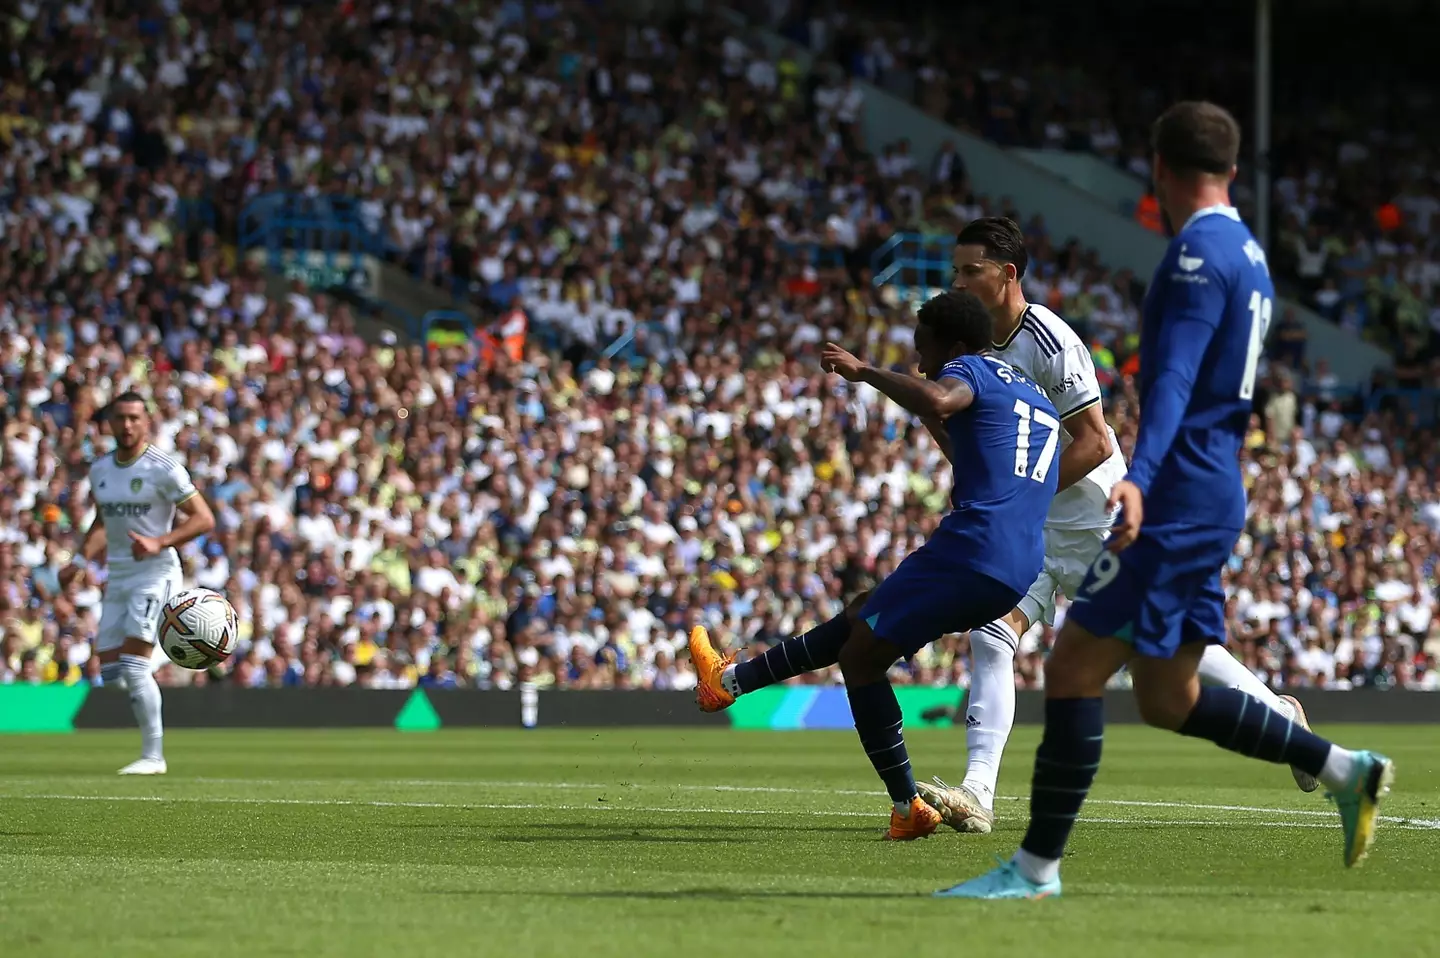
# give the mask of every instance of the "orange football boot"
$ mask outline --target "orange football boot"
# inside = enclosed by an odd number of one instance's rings
[[[935,832],[943,820],[942,815],[917,796],[911,799],[909,817],[902,816],[892,808],[890,825],[884,836],[885,841],[909,841],[928,837]]]
[[[723,655],[712,646],[708,631],[702,626],[695,626],[690,633],[688,645],[692,661],[697,674],[696,700],[700,709],[705,712],[716,712],[724,710],[734,703],[736,697],[725,689],[721,681],[724,670],[735,661],[735,654]]]

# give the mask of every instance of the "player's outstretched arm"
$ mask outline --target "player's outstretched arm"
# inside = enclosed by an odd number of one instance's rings
[[[1222,278],[1209,261],[1204,261],[1199,268],[1186,274],[1185,281],[1165,282],[1160,291],[1163,320],[1158,325],[1158,337],[1153,351],[1146,351],[1146,361],[1154,364],[1154,376],[1147,391],[1140,398],[1140,419],[1136,443],[1127,479],[1145,496],[1173,442],[1192,394],[1199,367],[1226,308]]]
[[[822,369],[841,375],[849,382],[864,382],[876,388],[907,411],[924,419],[945,420],[968,407],[974,398],[971,388],[958,378],[948,377],[932,380],[870,366],[835,344],[827,344],[822,351]]]

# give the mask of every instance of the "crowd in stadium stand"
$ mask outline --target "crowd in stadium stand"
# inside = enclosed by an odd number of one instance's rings
[[[945,233],[982,210],[957,166],[918,169],[899,146],[870,159],[854,134],[858,88],[795,77],[714,23],[639,26],[594,16],[588,4],[538,4],[527,22],[515,4],[474,4],[477,20],[413,18],[409,3],[294,9],[278,6],[222,17],[204,0],[156,6],[154,17],[107,17],[100,0],[57,8],[21,6],[25,71],[3,90],[4,211],[0,213],[0,367],[6,398],[0,454],[0,681],[99,681],[92,654],[103,569],[62,590],[57,579],[89,521],[85,464],[108,447],[97,413],[132,385],[154,397],[158,446],[182,458],[215,507],[218,531],[184,550],[189,580],[227,593],[242,617],[242,651],[210,674],[164,667],[162,682],[273,685],[688,688],[695,681],[682,654],[687,627],[703,621],[733,645],[758,648],[831,616],[925,538],[946,504],[947,466],[924,432],[870,390],[854,390],[816,369],[816,345],[834,337],[889,365],[908,360],[910,313],[867,282],[868,253],[901,224]],[[1288,371],[1304,342],[1278,335],[1246,458],[1254,516],[1230,571],[1232,637],[1245,661],[1279,685],[1440,687],[1433,537],[1440,531],[1435,438],[1391,411],[1356,419],[1319,389],[1300,396]],[[272,188],[358,192],[399,262],[499,307],[522,307],[532,333],[515,356],[363,339],[347,305],[299,286],[280,296],[221,242],[243,198]],[[1107,409],[1128,452],[1137,404],[1124,367],[1135,328],[1135,284],[1033,221],[1031,295],[1081,321],[1110,394]],[[928,685],[966,681],[965,638],[948,637],[896,671]],[[1048,630],[1025,637],[1020,681],[1038,683]],[[627,330],[636,339],[609,360],[597,350]]]
[[[848,71],[912,100],[931,114],[1002,145],[1091,152],[1144,181],[1149,181],[1148,125],[1167,101],[1206,96],[1235,108],[1251,134],[1254,75],[1250,5],[1232,5],[1226,13],[1187,17],[1188,44],[1155,43],[1142,35],[1159,28],[1157,21],[1121,4],[1105,16],[1088,4],[1029,12],[1006,8],[927,9],[926,29],[916,30],[913,12],[898,20],[896,8],[867,0],[792,3],[748,3],[746,10]],[[1396,24],[1382,3],[1369,23],[1307,24],[1308,49],[1297,58],[1282,46],[1275,81],[1271,159],[1273,238],[1271,261],[1292,291],[1320,314],[1402,355],[1401,367],[1428,366],[1440,355],[1440,172],[1431,118],[1437,107],[1426,54],[1417,79],[1401,35],[1433,33],[1434,12],[1406,11],[1427,19]],[[1344,31],[1344,44],[1358,59],[1342,78],[1310,50],[1333,43],[1330,30]],[[1255,204],[1248,151],[1233,196],[1244,213],[1253,214]],[[1137,216],[1159,229],[1158,207],[1143,200]],[[1297,42],[1282,25],[1276,41]],[[1405,385],[1418,385],[1419,376],[1401,377]]]

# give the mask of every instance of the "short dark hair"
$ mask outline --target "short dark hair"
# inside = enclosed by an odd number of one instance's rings
[[[918,324],[931,328],[942,343],[961,343],[972,353],[990,348],[993,342],[993,318],[982,302],[970,291],[953,289],[944,291],[922,305],[917,314]]]
[[[978,245],[984,247],[986,258],[1015,265],[1017,278],[1024,277],[1028,266],[1028,254],[1022,229],[1014,220],[1008,217],[982,217],[966,224],[956,238],[956,245]]]
[[[112,400],[106,410],[107,415],[113,415],[120,404],[127,403],[139,403],[148,411],[148,403],[144,397],[136,391],[132,390],[127,390],[116,397]]]
[[[1182,101],[1171,106],[1155,122],[1152,129],[1152,148],[1168,168],[1179,174],[1228,175],[1237,164],[1241,140],[1240,125],[1227,110],[1213,103],[1202,101]]]

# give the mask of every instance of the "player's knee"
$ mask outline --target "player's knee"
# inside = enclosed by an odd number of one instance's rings
[[[1194,709],[1199,695],[1199,683],[1188,661],[1191,657],[1187,648],[1170,660],[1137,659],[1132,668],[1134,694],[1142,720],[1154,727],[1175,731],[1181,727]]]
[[[1087,634],[1067,627],[1063,628],[1044,666],[1046,698],[1088,698],[1102,695],[1107,681],[1124,661],[1112,662],[1111,657],[1102,653],[1110,650],[1097,647],[1097,641]]]
[[[870,598],[873,590],[866,590],[854,598],[846,607],[844,613],[847,619],[853,623],[859,618],[861,611]]]
[[[152,643],[138,637],[131,636],[125,638],[116,652],[117,660],[120,655],[127,655],[148,658],[152,656],[154,648]]]
[[[1181,690],[1149,686],[1142,688],[1138,683],[1135,687],[1135,697],[1140,716],[1145,723],[1153,727],[1172,731],[1179,730],[1194,707],[1194,701],[1188,701]]]
[[[862,623],[857,623],[857,627],[852,633],[850,638],[841,649],[838,658],[838,664],[847,686],[859,686],[883,680],[896,656]]]

